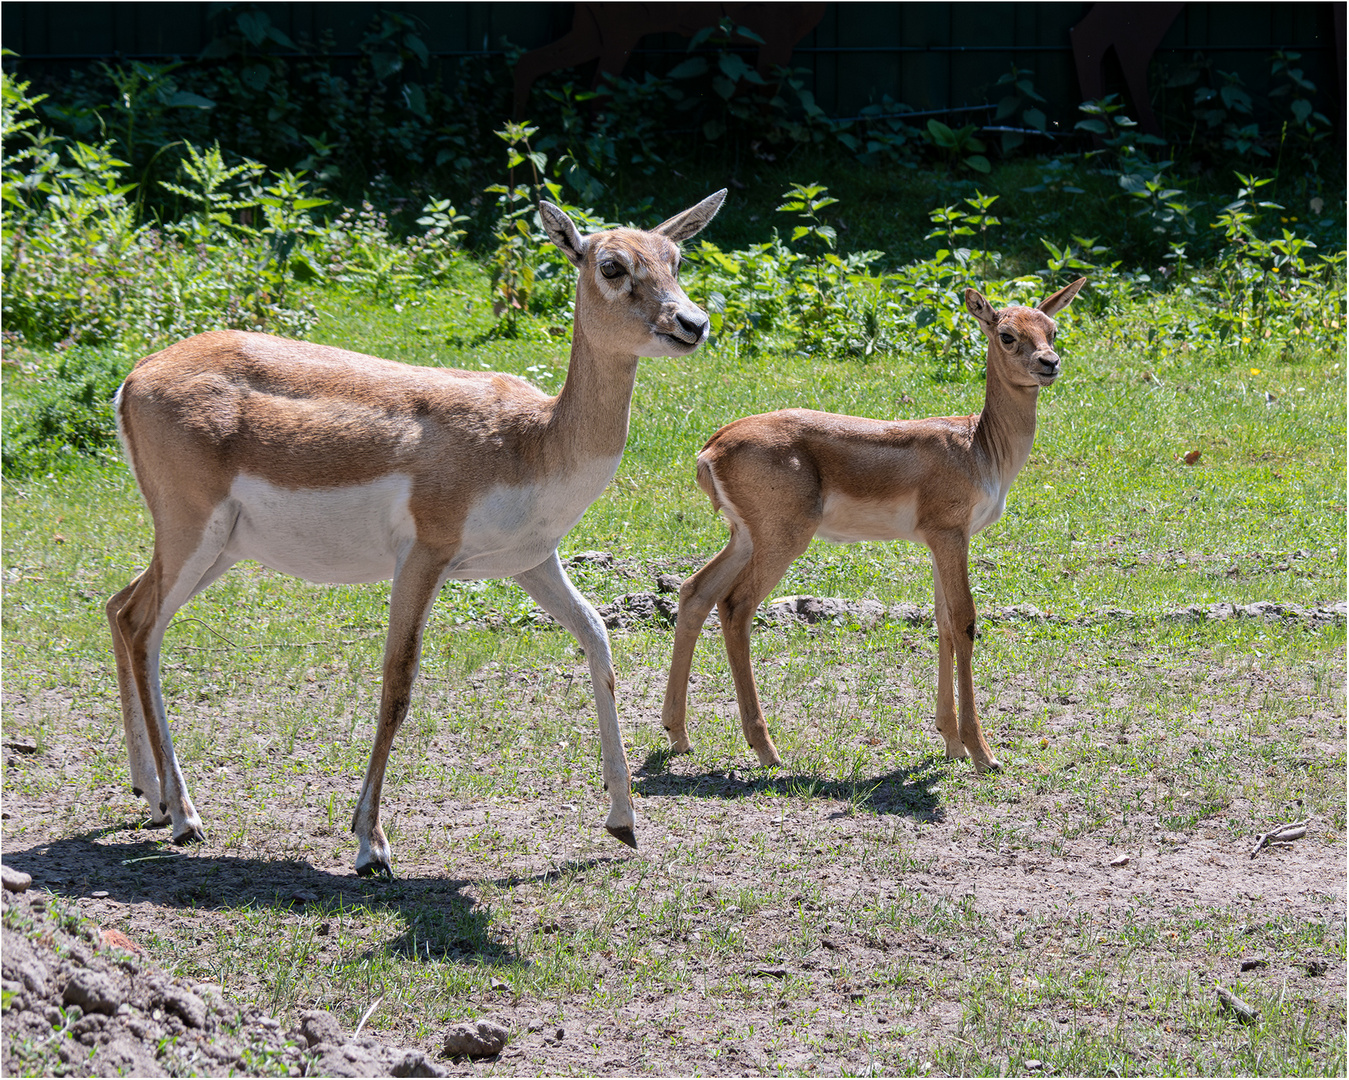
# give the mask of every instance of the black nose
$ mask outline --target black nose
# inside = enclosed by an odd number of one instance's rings
[[[708,319],[705,315],[691,316],[678,312],[676,319],[682,329],[693,338],[701,337],[708,326]]]

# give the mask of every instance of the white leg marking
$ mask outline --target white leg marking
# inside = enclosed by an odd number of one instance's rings
[[[616,711],[615,677],[607,631],[597,611],[573,586],[554,551],[546,560],[530,570],[515,576],[516,580],[542,608],[552,615],[577,638],[586,654],[590,669],[598,717],[604,779],[612,802],[605,828],[631,844],[635,819],[631,796],[631,779]]]

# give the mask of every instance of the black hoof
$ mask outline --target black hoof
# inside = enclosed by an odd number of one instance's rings
[[[637,847],[636,837],[632,827],[626,827],[616,828],[606,826],[607,831],[613,836],[628,846],[635,850]]]
[[[356,873],[361,877],[384,881],[392,881],[394,878],[391,867],[387,864],[376,862],[372,862],[362,866],[357,866]]]
[[[200,843],[204,843],[206,839],[204,832],[199,828],[192,828],[183,834],[174,836],[172,842],[176,845],[184,845]]]

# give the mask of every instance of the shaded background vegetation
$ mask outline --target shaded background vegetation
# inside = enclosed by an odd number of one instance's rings
[[[570,274],[540,234],[533,208],[541,195],[563,204],[585,225],[652,221],[724,184],[734,193],[714,235],[690,249],[690,292],[712,312],[719,342],[861,359],[911,349],[931,356],[934,378],[969,378],[959,293],[973,284],[1003,299],[1029,299],[1084,272],[1092,277],[1084,315],[1150,304],[1146,325],[1117,317],[1102,329],[1113,343],[1154,354],[1211,343],[1216,358],[1342,347],[1344,279],[1343,123],[1334,64],[1332,5],[1189,5],[1153,64],[1150,83],[1161,134],[1142,130],[1136,109],[1107,79],[1105,97],[1079,102],[1067,63],[1067,30],[1088,7],[991,5],[958,19],[946,5],[832,5],[786,66],[758,71],[759,35],[728,17],[693,36],[652,35],[621,74],[595,74],[594,63],[549,74],[532,85],[526,117],[513,118],[513,68],[525,49],[565,31],[568,5],[176,5],[149,22],[141,5],[84,5],[85,41],[105,16],[127,44],[195,41],[200,52],[180,57],[62,55],[52,41],[64,5],[6,5],[6,37],[39,53],[4,57],[4,331],[10,347],[4,460],[7,471],[55,466],[68,451],[97,452],[111,442],[109,395],[135,357],[177,337],[223,325],[305,336],[319,318],[314,296],[342,288],[395,307],[412,290],[476,291],[491,298],[491,321],[466,320],[460,344],[549,334],[569,318]]]

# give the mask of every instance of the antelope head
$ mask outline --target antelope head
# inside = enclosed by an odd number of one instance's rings
[[[1053,316],[1066,307],[1085,283],[1086,278],[1080,278],[1042,301],[1035,309],[1015,305],[996,311],[983,295],[975,289],[967,289],[965,295],[967,308],[977,321],[989,341],[988,358],[990,368],[995,367],[1011,383],[1028,389],[1046,387],[1052,384],[1060,372],[1060,360],[1053,346],[1056,330]]]
[[[706,340],[710,328],[707,314],[687,297],[678,280],[682,258],[678,243],[700,232],[716,214],[727,193],[723,189],[649,231],[619,228],[584,236],[565,212],[547,201],[539,202],[540,219],[549,238],[579,270],[576,306],[576,330],[632,356],[656,357],[688,355]]]

